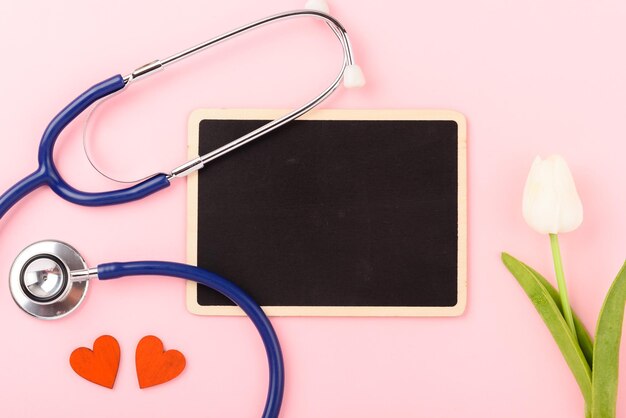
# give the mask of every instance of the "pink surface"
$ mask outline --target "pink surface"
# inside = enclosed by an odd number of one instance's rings
[[[582,417],[583,406],[578,388],[548,332],[518,285],[499,262],[499,252],[506,249],[552,277],[548,240],[527,228],[521,217],[521,193],[527,171],[535,154],[561,153],[567,158],[578,184],[587,217],[580,230],[561,238],[572,302],[588,327],[593,329],[605,292],[624,259],[626,228],[624,182],[626,67],[623,50],[626,3],[619,1],[545,0],[413,1],[370,2],[343,0],[330,5],[352,34],[355,51],[369,81],[361,91],[340,91],[323,106],[329,108],[449,108],[463,112],[469,121],[469,297],[466,315],[455,319],[361,319],[281,318],[273,320],[284,348],[287,369],[284,417]],[[3,335],[0,346],[0,414],[4,417],[130,416],[257,417],[264,401],[266,368],[260,342],[246,319],[193,317],[184,308],[184,284],[171,279],[150,277],[95,284],[80,312],[52,324],[28,317],[14,305],[6,285],[0,286],[0,315]],[[298,1],[176,1],[38,2],[5,0],[0,6],[0,94],[0,189],[4,190],[34,168],[39,138],[50,118],[72,98],[93,83],[177,51],[258,17],[301,6]],[[141,83],[116,98],[100,113],[93,148],[98,161],[111,171],[131,175],[169,169],[186,159],[186,116],[197,107],[294,107],[326,84],[338,65],[339,49],[319,21],[291,21],[233,41]],[[7,272],[15,255],[26,245],[45,238],[62,239],[78,247],[90,263],[142,259],[185,260],[185,183],[177,180],[169,190],[142,201],[116,207],[90,209],[70,205],[43,188],[13,209],[0,224],[0,270]],[[106,333],[114,335],[122,346],[122,363],[114,391],[103,389],[74,376],[67,361],[72,350]],[[134,369],[134,349],[140,337],[157,334],[168,348],[179,348],[188,358],[188,369],[172,383],[142,391],[138,389]],[[73,124],[60,140],[56,160],[73,185],[97,191],[115,186],[94,174],[81,152],[80,124]],[[619,414],[626,417],[626,380],[621,378]]]

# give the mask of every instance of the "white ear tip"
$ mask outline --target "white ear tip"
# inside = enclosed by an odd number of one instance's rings
[[[364,75],[361,69],[358,65],[353,64],[346,66],[344,73],[344,77],[343,81],[346,88],[359,88],[364,86],[366,82]]]
[[[305,5],[305,9],[307,9],[321,12],[325,14],[329,14],[329,7],[325,0],[308,0]]]

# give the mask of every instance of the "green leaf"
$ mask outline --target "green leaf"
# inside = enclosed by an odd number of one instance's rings
[[[526,293],[547,326],[563,355],[579,386],[586,403],[590,403],[592,399],[591,390],[591,370],[579,345],[565,321],[561,312],[551,296],[539,279],[521,262],[508,254],[502,252],[502,260],[507,268],[517,280]]]
[[[612,418],[616,416],[616,408],[618,381],[619,354],[626,297],[626,261],[608,292],[598,319],[596,334],[596,340],[594,348],[594,362],[592,392],[592,418]]]
[[[573,313],[574,322],[577,338],[584,355],[591,369],[592,369],[593,359],[593,341],[589,333],[574,311]],[[561,312],[562,314],[561,300],[557,289],[553,287],[551,283],[548,281],[540,274],[528,265],[524,264],[544,287],[548,292]]]

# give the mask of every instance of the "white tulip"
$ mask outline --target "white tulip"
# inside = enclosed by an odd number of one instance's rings
[[[555,155],[543,160],[538,156],[533,162],[525,186],[523,196],[523,215],[525,220],[532,228],[541,233],[548,234],[555,234],[572,231],[579,227],[583,219],[583,208],[571,173],[566,162],[561,156]]]

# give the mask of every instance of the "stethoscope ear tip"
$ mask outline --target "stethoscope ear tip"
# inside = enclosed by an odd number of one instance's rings
[[[347,64],[344,70],[343,79],[344,88],[359,88],[364,86],[366,82],[362,69],[357,64]],[[305,9],[320,12],[329,15],[330,9],[327,2],[324,0],[308,0],[305,4]]]
[[[330,9],[326,1],[322,0],[308,0],[305,4],[305,9],[311,10],[318,11],[325,14],[329,14]]]
[[[343,79],[344,87],[349,88],[358,88],[363,87],[366,83],[365,77],[362,70],[357,64],[352,64],[345,67]]]

